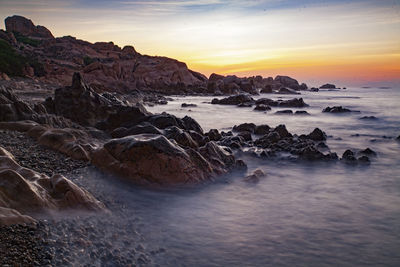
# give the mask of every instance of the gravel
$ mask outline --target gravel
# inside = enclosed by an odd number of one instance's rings
[[[11,131],[0,131],[0,145],[13,154],[16,160],[20,165],[51,176],[56,173],[61,173],[78,185],[86,189],[107,206],[113,212],[97,214],[88,214],[71,211],[60,213],[55,213],[50,216],[39,218],[37,225],[17,225],[0,228],[0,266],[137,266],[154,266],[152,256],[162,253],[166,250],[162,248],[151,249],[144,238],[139,232],[140,219],[133,210],[124,205],[124,200],[118,199],[118,193],[110,194],[107,183],[92,173],[102,174],[95,168],[84,162],[71,159],[64,155],[39,145],[31,138],[22,133]]]

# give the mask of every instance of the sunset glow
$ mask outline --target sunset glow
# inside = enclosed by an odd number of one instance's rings
[[[333,81],[344,85],[391,84],[400,82],[400,5],[398,1],[342,1],[338,0],[324,1],[305,0],[301,1],[236,1],[214,0],[186,1],[48,1],[18,1],[0,0],[0,13],[3,18],[15,14],[31,18],[35,24],[44,25],[50,29],[55,36],[73,35],[80,39],[91,41],[112,41],[121,46],[130,44],[143,54],[168,56],[187,63],[190,68],[208,75],[214,72],[225,74],[274,76],[278,74],[291,75],[302,81],[314,84]]]

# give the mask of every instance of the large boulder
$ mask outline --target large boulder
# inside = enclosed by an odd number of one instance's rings
[[[29,169],[22,167],[17,163],[12,155],[0,146],[0,223],[10,224],[11,223],[24,223],[32,221],[30,217],[21,214],[26,214],[34,217],[37,213],[41,213],[53,210],[53,211],[75,209],[90,211],[100,211],[105,210],[104,204],[97,200],[89,193],[61,175],[56,174],[51,177],[41,174]]]
[[[24,17],[15,15],[11,17],[7,17],[5,20],[6,30],[8,32],[16,32],[26,36],[45,38],[54,38],[54,37],[50,31],[46,28],[43,26],[39,26],[41,25],[35,26],[32,22],[32,21]]]
[[[294,79],[288,76],[283,76],[279,75],[275,77],[274,81],[277,83],[281,84],[282,86],[292,88],[290,89],[300,90],[300,86],[297,80]]]
[[[150,134],[143,134],[130,136],[109,141],[103,147],[92,154],[92,163],[101,169],[116,174],[137,184],[150,184],[169,185],[178,184],[197,183],[211,178],[215,175],[225,173],[236,166],[237,162],[232,154],[224,150],[213,142],[208,143],[198,151],[192,148],[184,149],[178,145],[175,141],[168,140],[165,136]],[[175,128],[171,129],[172,138],[178,136],[181,132]]]
[[[226,98],[220,99],[214,98],[211,103],[211,104],[230,105],[237,105],[245,103],[254,103],[254,101],[252,97],[247,94],[240,94],[238,95],[230,96]]]

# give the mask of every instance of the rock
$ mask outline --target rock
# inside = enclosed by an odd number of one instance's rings
[[[48,38],[53,39],[54,37],[48,29],[43,26],[35,26],[32,22],[31,20],[25,18],[25,17],[15,15],[11,17],[7,17],[5,20],[6,30],[8,32],[17,32],[25,36],[37,37],[44,38]]]
[[[188,116],[184,116],[186,117],[182,118],[183,128],[187,130],[192,130],[199,133],[199,134],[203,135],[203,130],[201,126],[192,118]]]
[[[171,126],[176,126],[179,128],[184,128],[183,121],[172,115],[166,113],[162,113],[164,114],[154,115],[153,115],[147,118],[146,120],[151,124],[160,129],[164,129]]]
[[[254,134],[259,135],[263,135],[268,134],[271,128],[268,125],[264,124],[265,125],[260,125],[256,126],[254,130]]]
[[[190,104],[186,103],[182,103],[181,106],[182,107],[197,107],[197,105],[195,104],[188,103]]]
[[[105,210],[105,206],[85,190],[80,188],[76,185],[64,177],[58,174],[54,175],[50,178],[43,174],[38,173],[26,168],[21,167],[8,152],[1,148],[0,157],[0,204],[4,209],[0,210],[0,217],[7,217],[6,221],[13,218],[24,221],[24,220],[31,221],[30,217],[20,217],[20,214],[34,215],[38,212],[46,212],[52,210],[78,209],[90,211],[101,211]]]
[[[254,133],[254,131],[256,127],[257,126],[253,123],[245,123],[241,124],[237,126],[235,125],[232,130],[238,132],[242,132],[246,131],[252,133]]]
[[[206,133],[206,137],[207,135],[211,141],[219,141],[222,137],[218,130],[216,129],[210,129],[208,133]]]
[[[0,207],[0,226],[7,226],[17,224],[32,224],[36,222],[36,220],[29,216],[25,215],[23,215],[17,211],[18,210],[2,207]]]
[[[325,132],[324,132],[318,128],[315,128],[307,137],[312,140],[315,141],[324,141],[326,140],[326,136]]]
[[[295,115],[310,115],[307,111],[301,110],[299,110],[295,112]]]
[[[293,111],[291,110],[280,110],[276,112],[274,113],[276,114],[293,114]]]
[[[268,84],[262,89],[261,89],[260,93],[270,94],[273,93],[273,89],[271,85],[269,84]]]
[[[287,130],[285,125],[281,124],[282,125],[279,125],[271,131],[276,132],[277,132],[281,138],[292,137],[292,135],[287,131],[289,130]]]
[[[300,90],[300,86],[297,80],[294,79],[290,77],[286,76],[281,76],[279,75],[275,77],[274,81],[280,83],[282,86],[292,88],[290,89]]]
[[[319,90],[319,89],[315,87],[311,87],[313,88],[310,88],[310,91],[314,92],[318,92]]]
[[[295,91],[295,90],[283,87],[284,88],[280,88],[278,92],[275,93],[279,94],[300,94],[300,93]]]
[[[364,155],[365,156],[362,156],[358,158],[358,162],[362,164],[370,164],[370,160],[369,157]]]
[[[164,134],[168,139],[175,140],[181,147],[186,148],[197,148],[198,144],[194,141],[189,133],[182,130],[175,126],[172,126],[165,129],[165,134]]]
[[[244,180],[246,182],[255,183],[259,182],[260,178],[262,178],[266,176],[266,175],[262,170],[258,169],[256,170],[252,173],[252,174],[245,177]]]
[[[127,129],[128,128],[122,127],[118,128],[111,132],[111,136],[114,138],[119,138],[124,137],[129,135],[146,134],[163,134],[161,130],[147,122],[143,122],[143,123],[133,126]]]
[[[258,104],[254,109],[256,111],[266,111],[271,110],[271,107],[267,105],[262,104]]]
[[[349,149],[345,151],[342,156],[342,161],[343,159],[346,163],[355,164],[357,163],[357,158],[356,160],[355,153]]]
[[[114,173],[130,181],[140,184],[158,184],[165,185],[195,183],[210,179],[216,174],[221,174],[225,173],[236,166],[236,161],[233,155],[221,148],[213,142],[208,143],[197,151],[193,149],[187,149],[185,150],[161,135],[143,134],[110,140],[100,149],[95,152],[92,156],[94,165],[106,171]]]
[[[341,106],[328,107],[330,106],[326,107],[322,112],[337,113],[344,113],[351,112],[351,110],[346,108],[344,108]]]
[[[337,87],[335,85],[331,84],[327,83],[329,84],[325,84],[321,86],[320,85],[320,89],[334,89]]]
[[[364,116],[359,119],[361,120],[378,120],[378,118],[374,116]]]
[[[363,154],[369,156],[377,156],[377,153],[371,149],[369,148],[367,148],[364,150],[359,151],[359,154]]]
[[[252,139],[251,133],[247,131],[244,131],[239,133],[238,132],[238,136],[242,137],[244,140],[245,141],[251,141]]]
[[[253,98],[246,94],[238,94],[240,95],[231,96],[220,100],[216,98],[213,99],[211,103],[211,104],[230,105],[238,105],[242,103],[247,103],[254,102]]]
[[[261,98],[255,101],[256,105],[262,104],[267,105],[274,107],[299,107],[299,108],[303,107],[307,107],[308,105],[304,102],[303,98],[295,98],[287,100],[280,100],[276,101],[271,99],[265,98]]]

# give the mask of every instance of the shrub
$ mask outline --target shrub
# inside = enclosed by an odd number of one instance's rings
[[[30,45],[34,47],[38,47],[40,45],[41,41],[39,40],[32,39],[28,37],[24,36],[21,34],[17,32],[13,32],[14,35],[17,41],[22,43],[25,44]]]

